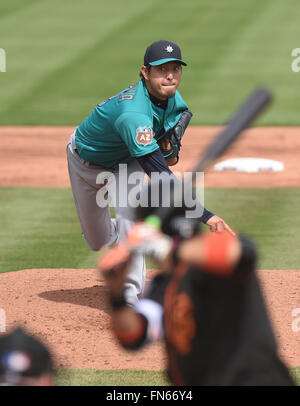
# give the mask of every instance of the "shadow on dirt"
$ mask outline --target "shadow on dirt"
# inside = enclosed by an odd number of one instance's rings
[[[107,313],[109,309],[107,301],[107,287],[99,285],[96,285],[91,287],[80,289],[62,289],[53,291],[41,292],[38,296],[44,299],[55,302],[60,302],[69,303],[86,307],[88,307],[104,311]]]

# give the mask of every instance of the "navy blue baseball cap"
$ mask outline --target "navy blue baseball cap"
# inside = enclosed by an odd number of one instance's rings
[[[161,40],[153,43],[147,48],[144,57],[144,65],[157,66],[169,62],[174,61],[179,61],[182,65],[187,66],[186,62],[183,61],[181,55],[181,51],[179,46],[173,42],[165,40]]]
[[[23,377],[38,377],[46,373],[54,374],[54,367],[53,356],[45,344],[37,338],[25,331],[24,328],[18,327],[11,332],[0,337],[0,382],[3,381],[18,383]]]

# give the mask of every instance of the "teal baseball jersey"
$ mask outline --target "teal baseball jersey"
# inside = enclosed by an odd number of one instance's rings
[[[175,126],[184,110],[189,108],[177,90],[173,98],[168,99],[168,105],[166,110],[156,106],[151,102],[149,93],[142,79],[136,85],[132,86],[105,100],[98,104],[87,118],[77,127],[75,135],[76,147],[81,158],[87,161],[110,168],[115,168],[122,163],[127,163],[136,157],[140,157],[148,154],[159,148],[157,140],[162,137],[165,132]]]

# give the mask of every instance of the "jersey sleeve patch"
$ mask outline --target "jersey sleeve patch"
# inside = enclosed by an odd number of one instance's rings
[[[139,145],[143,145],[143,146],[151,144],[153,139],[154,133],[152,128],[150,127],[143,127],[141,126],[136,129],[136,141]]]

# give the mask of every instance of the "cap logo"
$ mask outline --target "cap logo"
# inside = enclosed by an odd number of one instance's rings
[[[31,362],[30,356],[25,352],[16,350],[8,353],[5,355],[4,362],[5,365],[8,370],[14,372],[23,372],[29,369]]]
[[[167,52],[172,53],[173,51],[173,47],[170,45],[169,44],[166,48],[166,50]]]

